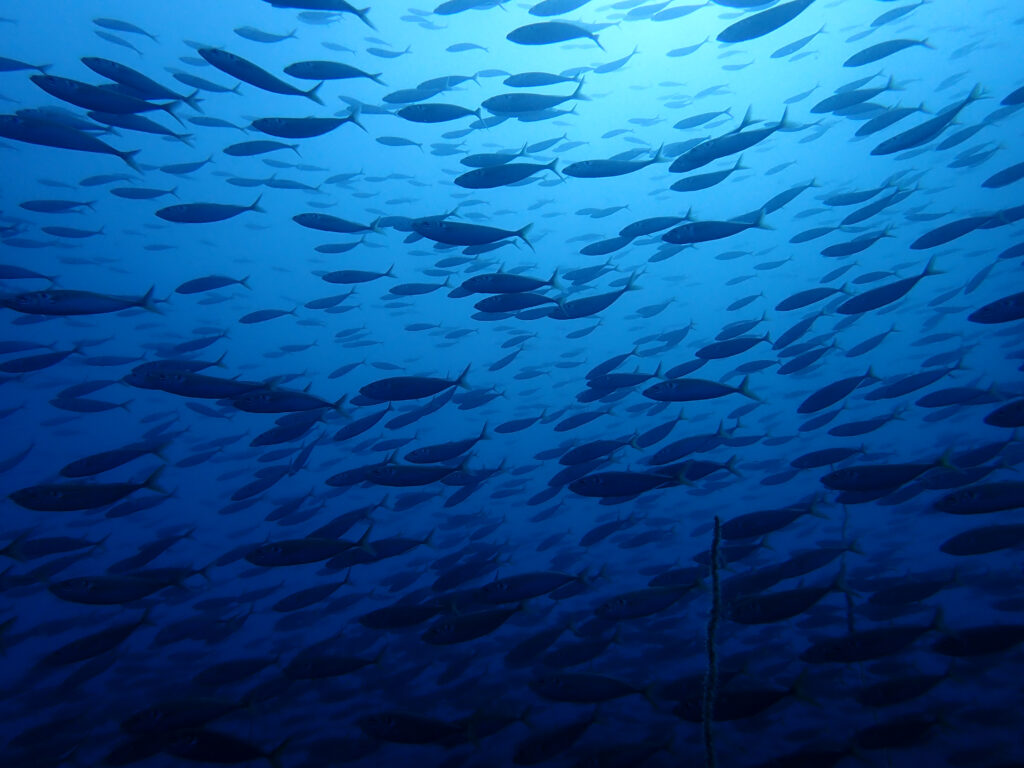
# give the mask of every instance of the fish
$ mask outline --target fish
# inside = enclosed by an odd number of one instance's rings
[[[139,308],[158,313],[157,301],[153,295],[155,289],[151,287],[146,293],[137,297],[108,295],[88,291],[65,289],[54,289],[22,293],[0,298],[0,305],[24,314],[42,316],[72,316],[91,315],[112,313],[134,308]]]
[[[384,84],[381,79],[382,73],[371,74],[355,67],[344,63],[326,60],[312,60],[293,63],[284,68],[284,72],[293,77],[306,80],[322,81],[338,79],[367,78],[379,84]]]
[[[628,161],[609,159],[578,161],[567,166],[562,170],[566,175],[578,178],[602,178],[613,177],[635,172],[655,163],[662,162],[664,158],[660,148],[651,159],[646,161]]]
[[[249,211],[266,212],[259,205],[262,198],[262,194],[251,204],[247,206],[218,203],[183,203],[159,209],[156,213],[159,218],[176,223],[209,223],[223,221]]]
[[[967,319],[971,322],[989,325],[1010,322],[1024,317],[1024,293],[1017,293],[1003,297],[981,307],[970,314]]]
[[[980,85],[975,87],[965,99],[941,112],[934,117],[914,127],[883,141],[872,150],[871,155],[882,156],[904,151],[918,147],[938,137],[941,133],[957,116],[964,109],[972,103],[982,98],[984,93]]]
[[[294,9],[304,9],[309,11],[324,12],[335,14],[351,14],[360,19],[364,24],[372,29],[376,29],[370,21],[368,15],[370,8],[358,9],[345,0],[263,0],[275,8]]]
[[[848,299],[836,308],[837,312],[847,315],[854,315],[880,308],[904,297],[922,278],[942,273],[935,268],[933,257],[919,275],[901,280],[869,290]]]
[[[201,111],[199,107],[198,90],[188,95],[181,95],[163,86],[137,71],[118,62],[100,57],[82,57],[81,62],[98,74],[122,85],[137,93],[145,94],[146,99],[165,99],[184,102],[194,110]]]
[[[933,47],[925,40],[896,39],[875,44],[864,49],[849,57],[844,63],[843,67],[858,67],[873,63],[908,48],[918,46],[929,48]]]
[[[58,512],[92,509],[112,504],[139,490],[151,490],[163,492],[158,483],[164,467],[160,467],[140,483],[123,482],[119,483],[66,483],[44,484],[25,487],[7,495],[16,504],[24,508],[37,511]]]
[[[522,45],[544,45],[558,43],[576,39],[585,38],[592,40],[598,47],[604,50],[600,43],[596,34],[575,25],[565,22],[554,21],[532,23],[516,28],[505,36],[510,41]]]
[[[281,138],[300,139],[310,138],[323,135],[336,129],[347,123],[353,123],[362,128],[358,121],[358,110],[353,110],[349,115],[343,118],[260,118],[252,122],[251,127],[263,133]]]
[[[135,157],[141,150],[118,150],[91,135],[74,128],[64,126],[57,123],[14,115],[0,115],[0,137],[38,145],[95,153],[113,155],[119,158],[135,171],[139,169]]]
[[[528,223],[518,230],[507,230],[494,227],[427,217],[413,220],[410,227],[418,234],[439,243],[464,246],[483,245],[510,238],[518,238],[531,247],[526,237],[533,225]]]
[[[297,30],[293,30],[285,35],[270,33],[251,26],[235,27],[234,32],[241,37],[255,42],[268,43],[275,43],[294,38]]]
[[[134,34],[147,37],[154,42],[159,42],[156,36],[133,23],[119,19],[107,17],[97,17],[92,20],[94,24],[103,28],[119,32]]]
[[[237,55],[219,48],[201,48],[197,51],[203,59],[216,68],[225,73],[262,90],[285,95],[300,95],[322,105],[318,92],[323,83],[321,82],[307,91],[303,91],[281,80],[252,62]]]
[[[566,96],[520,92],[505,93],[490,97],[481,102],[481,108],[497,116],[506,116],[527,117],[535,113],[540,114],[559,106],[569,101],[589,100],[582,92],[585,80],[581,77],[576,87],[572,93]],[[544,149],[528,147],[531,152],[540,152]]]
[[[557,158],[546,164],[518,163],[510,163],[489,167],[477,168],[462,174],[455,179],[454,183],[461,187],[469,189],[489,189],[516,184],[544,170],[549,170],[561,179],[561,175],[557,169]]]
[[[684,402],[714,399],[732,394],[741,394],[751,399],[756,399],[749,388],[749,377],[745,377],[738,388],[732,386],[709,380],[690,378],[680,378],[670,379],[651,386],[643,391],[644,396],[657,401],[666,402]]]
[[[812,4],[814,0],[791,0],[777,6],[753,14],[733,23],[717,35],[716,39],[720,42],[727,43],[743,42],[759,38],[780,28],[794,19]]]

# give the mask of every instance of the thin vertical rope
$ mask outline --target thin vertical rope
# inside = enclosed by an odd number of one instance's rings
[[[717,515],[714,519],[714,529],[710,562],[712,589],[712,605],[707,628],[707,650],[708,662],[703,694],[702,719],[707,768],[716,768],[717,762],[714,745],[712,725],[714,713],[714,704],[718,691],[718,672],[715,642],[721,606],[721,592],[719,576],[719,568],[721,533],[720,519]]]

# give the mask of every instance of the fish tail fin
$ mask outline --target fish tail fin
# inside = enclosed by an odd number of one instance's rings
[[[749,383],[749,375],[744,377],[737,391],[741,394],[757,402],[763,402],[763,400],[750,390]]]
[[[604,47],[600,42],[596,33],[591,33],[593,34],[588,35],[599,48],[600,50],[605,51]]]
[[[938,256],[932,256],[928,262],[922,274],[922,277],[944,274],[944,271],[935,268],[935,262]]]
[[[374,527],[374,521],[371,520],[365,532],[358,540],[355,545],[355,548],[361,549],[371,556],[376,556],[376,551],[369,541],[369,537]]]
[[[589,100],[589,97],[588,97],[582,93],[582,88],[585,82],[585,78],[582,74],[574,91],[569,98],[571,100]]]
[[[365,132],[367,130],[363,124],[359,120],[361,109],[359,104],[357,104],[352,106],[349,114],[345,119],[345,121],[350,122],[354,124]]]
[[[355,9],[354,12],[365,24],[375,31],[378,30],[369,19],[368,14],[371,9],[370,6],[362,9]]]
[[[176,186],[171,188],[168,192],[168,194],[169,194],[176,199],[180,199],[180,198],[177,193],[177,191],[178,187]]]
[[[513,233],[518,237],[523,240],[532,251],[535,250],[531,242],[528,240],[527,235],[532,228],[532,223],[530,223]]]
[[[758,121],[753,117],[752,106],[748,106],[738,128],[733,131],[734,134],[742,132],[745,128]]]
[[[159,485],[160,478],[166,468],[166,465],[162,465],[155,470],[147,478],[141,486],[145,488],[163,494],[169,493],[166,489]]]
[[[805,666],[801,671],[791,687],[790,691],[795,698],[801,701],[820,708],[822,705],[808,693],[806,682],[810,673],[810,666]]]
[[[860,547],[859,540],[855,538],[850,541],[845,547],[846,551],[851,552],[855,554],[864,555],[864,550]]]
[[[266,754],[266,758],[273,768],[282,768],[281,757],[288,746],[295,737],[288,737],[282,741],[279,745]]]
[[[154,297],[155,285],[149,288],[143,296],[139,299],[138,306],[142,307],[144,310],[158,314],[163,314],[156,305],[158,301]]]
[[[556,267],[548,281],[549,284],[554,288],[561,291],[564,290],[564,286],[559,277],[559,269]]]
[[[182,98],[182,101],[186,103],[189,107],[198,112],[203,114],[203,109],[198,105],[204,100],[198,97],[200,90],[196,89],[189,95]]]
[[[661,688],[662,683],[660,681],[647,685],[645,688],[637,690],[656,711],[660,711],[661,703],[657,696],[658,692]]]
[[[434,542],[434,537],[437,531],[436,527],[431,529],[427,535],[420,543],[421,546],[426,546],[432,549],[435,547]]]
[[[786,106],[777,128],[776,130],[787,131],[795,130],[798,126],[789,119],[789,107]]]
[[[958,467],[953,463],[952,459],[954,452],[953,446],[945,450],[939,458],[935,461],[934,466],[950,470],[958,470]]]
[[[267,212],[259,205],[261,201],[263,195],[261,193],[252,204],[248,206],[248,210],[264,213]]]
[[[318,94],[319,89],[323,86],[324,82],[323,80],[309,90],[302,92],[304,96],[318,104],[323,105],[323,102]]]
[[[135,160],[135,156],[142,150],[133,150],[131,151],[117,152],[118,156],[135,171],[141,171]]]
[[[181,119],[175,112],[180,103],[181,102],[171,102],[159,106],[160,109],[175,119],[179,124],[184,125],[183,121]]]
[[[466,380],[472,363],[466,365],[466,366],[458,377],[455,382],[455,386],[466,389],[470,389],[471,387]]]
[[[557,168],[558,158],[555,158],[548,164],[545,167],[555,173],[562,182],[566,181],[562,175]]]

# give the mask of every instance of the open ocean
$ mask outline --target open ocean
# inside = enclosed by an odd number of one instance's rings
[[[1024,6],[1012,0],[541,0],[448,0],[433,8],[386,0],[359,9],[342,0],[0,0],[0,767],[193,765],[639,768],[1024,767],[1024,442],[1024,151]]]

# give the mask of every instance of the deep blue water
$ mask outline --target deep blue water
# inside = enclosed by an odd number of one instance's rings
[[[645,766],[1022,765],[1022,505],[1021,281],[1021,7],[1001,1],[625,2],[447,2],[433,10],[377,1],[360,17],[344,2],[55,2],[0,2],[0,308],[0,389],[2,765],[238,765]]]

